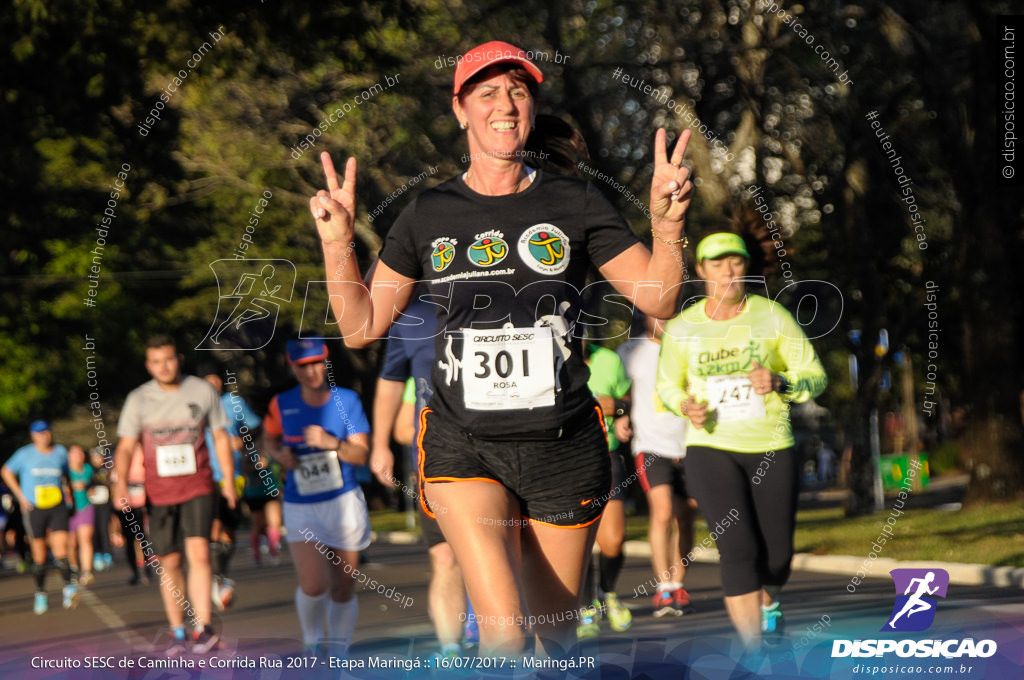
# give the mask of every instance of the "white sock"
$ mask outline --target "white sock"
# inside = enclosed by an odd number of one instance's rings
[[[295,602],[302,629],[304,645],[316,645],[321,641],[323,634],[323,624],[328,598],[327,593],[315,597],[306,595],[299,586],[296,590]]]
[[[354,632],[358,615],[358,607],[357,598],[353,595],[352,599],[347,602],[337,602],[329,599],[327,606],[328,635],[331,642],[339,645],[346,651],[354,636]]]

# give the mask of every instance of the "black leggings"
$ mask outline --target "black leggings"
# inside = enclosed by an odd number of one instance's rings
[[[108,500],[106,503],[94,505],[95,519],[95,528],[93,544],[95,552],[101,554],[110,554],[112,551],[109,536],[109,531],[112,508],[111,504]]]
[[[792,448],[760,454],[729,451],[700,446],[689,446],[684,460],[688,489],[693,493],[716,541],[720,555],[723,590],[726,596],[737,596],[760,590],[764,586],[782,586],[788,580],[793,549],[793,538],[798,492],[798,460]]]

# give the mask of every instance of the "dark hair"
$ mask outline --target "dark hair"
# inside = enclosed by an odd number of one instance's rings
[[[546,114],[538,114],[525,146],[524,153],[531,165],[537,165],[546,170],[580,176],[579,163],[583,161],[590,161],[589,150],[581,132],[571,124],[554,115]]]
[[[516,82],[525,86],[534,100],[538,99],[539,85],[532,75],[523,67],[511,62],[505,62],[492,65],[486,68],[482,69],[464,82],[457,96],[461,102],[464,96],[468,94],[481,82],[487,78],[492,77],[496,69],[498,73],[506,73]]]
[[[173,337],[168,334],[157,334],[152,336],[147,340],[146,349],[157,348],[167,346],[172,346],[177,353],[176,343]]]
[[[218,364],[212,361],[205,361],[199,364],[195,373],[198,377],[205,377],[211,375],[217,376],[223,379],[222,370]]]

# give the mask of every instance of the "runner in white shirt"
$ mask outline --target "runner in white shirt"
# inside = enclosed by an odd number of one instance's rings
[[[683,586],[687,563],[682,558],[692,550],[695,501],[687,493],[684,469],[686,421],[661,407],[655,388],[664,322],[638,313],[634,325],[634,338],[619,348],[619,353],[632,384],[630,419],[617,421],[617,435],[628,438],[629,432],[620,432],[623,426],[631,429],[635,466],[649,505],[649,536],[652,564],[656,576],[657,590],[653,600],[654,617],[679,616],[692,610],[690,596]],[[673,541],[673,524],[676,524],[676,537]]]

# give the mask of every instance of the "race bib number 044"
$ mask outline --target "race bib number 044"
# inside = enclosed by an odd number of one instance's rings
[[[475,410],[509,410],[553,406],[555,402],[554,377],[554,359],[551,330],[547,327],[510,328],[488,330],[463,329],[463,353],[462,362],[465,408]]]
[[[329,450],[301,455],[298,459],[298,466],[294,471],[294,477],[300,495],[313,495],[339,489],[343,487],[343,479],[337,452],[333,450]]]
[[[745,376],[738,375],[712,376],[707,379],[709,395],[709,407],[717,412],[717,421],[722,422],[761,418],[767,415],[763,396],[756,394],[749,379]]]

